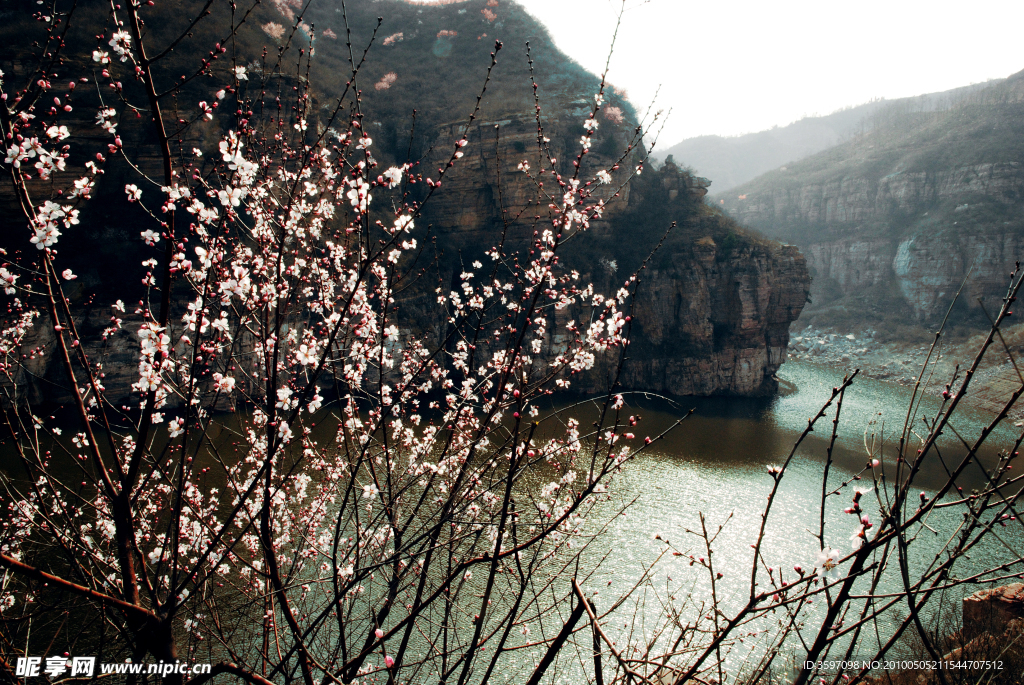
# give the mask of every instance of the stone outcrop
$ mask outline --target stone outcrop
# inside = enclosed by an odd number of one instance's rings
[[[539,205],[535,178],[538,167],[551,166],[546,160],[538,160],[536,123],[530,111],[509,111],[499,120],[479,122],[466,132],[469,143],[463,150],[465,156],[446,174],[442,191],[432,196],[426,213],[445,233],[463,239],[492,239],[503,225],[502,216],[510,222],[521,216],[547,215],[547,203]],[[545,136],[551,139],[547,145],[558,161],[556,167],[567,179],[573,175],[572,161],[579,152],[578,129],[582,120],[589,116],[585,100],[554,96],[545,118]],[[581,162],[579,178],[592,178],[596,171],[613,167],[629,142],[630,126],[603,121],[593,136],[594,145]],[[629,173],[625,170],[613,173],[613,184],[595,188],[592,201],[604,200],[606,217],[591,222],[592,229],[599,231],[610,230],[609,219],[629,205],[630,184],[615,192]],[[433,137],[435,152],[427,169],[445,164],[453,144],[466,130],[462,123],[448,123],[439,127]],[[520,238],[533,231],[532,222],[520,222],[523,227],[512,238]],[[517,167],[525,160],[530,163],[533,179]],[[549,192],[560,201],[560,192],[553,187]],[[553,185],[549,175],[545,182]]]
[[[673,254],[670,267],[646,272],[635,309],[639,330],[622,378],[624,387],[682,395],[709,395],[713,394],[762,395],[774,393],[778,385],[774,375],[785,359],[789,325],[798,317],[806,301],[809,283],[804,258],[795,247],[757,243],[723,256],[713,240],[708,238],[696,242],[690,251]]]
[[[594,192],[607,203],[603,219],[592,223],[590,232],[600,237],[609,252],[600,251],[578,267],[584,282],[593,282],[598,292],[615,293],[630,272],[614,248],[626,236],[647,251],[656,245],[660,232],[637,232],[630,209],[644,203],[658,204],[682,222],[680,237],[662,247],[663,255],[644,271],[633,311],[634,323],[631,346],[619,382],[623,389],[644,390],[676,395],[768,395],[778,390],[774,375],[786,358],[789,324],[797,318],[806,302],[810,283],[806,262],[799,250],[754,236],[718,235],[719,241],[694,217],[708,209],[701,202],[711,181],[693,176],[668,163],[646,185],[643,197],[629,183],[619,191],[617,182]],[[474,242],[492,246],[503,228],[501,209],[510,221],[512,242],[533,232],[533,222],[511,222],[522,212],[535,213],[536,187],[516,166],[523,156],[515,144],[536,145],[534,132],[511,116],[497,125],[511,131],[498,136],[499,143],[478,144],[472,131],[462,170],[454,174],[427,214],[446,236],[445,244],[471,252]],[[611,353],[593,371],[573,381],[574,390],[595,392],[607,390]],[[616,160],[600,153],[584,156],[583,176],[611,166]],[[570,126],[576,113],[564,107],[549,116],[549,132]],[[590,312],[569,308],[557,316],[553,330],[557,332],[568,320],[589,321]],[[624,143],[627,131],[602,125],[601,132]],[[444,330],[438,323],[418,326],[419,330]],[[494,123],[479,126],[486,135],[494,135]],[[558,338],[550,341],[549,356],[558,353]],[[441,131],[448,136],[462,131]]]
[[[1014,583],[1008,585],[979,591],[963,599],[963,633],[965,640],[970,640],[984,633],[999,636],[1011,621],[1024,618],[1024,583]]]

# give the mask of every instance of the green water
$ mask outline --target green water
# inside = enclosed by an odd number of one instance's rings
[[[784,391],[772,400],[712,399],[677,400],[675,404],[632,398],[643,418],[639,434],[654,435],[691,407],[697,411],[664,441],[625,468],[610,487],[613,495],[602,511],[609,518],[628,504],[589,554],[602,564],[588,583],[607,604],[627,590],[670,542],[673,549],[706,557],[702,541],[686,531],[700,531],[700,513],[712,531],[725,524],[715,544],[715,566],[725,574],[718,582],[718,598],[728,614],[749,596],[750,568],[762,511],[773,482],[765,466],[782,463],[797,437],[843,377],[832,368],[804,363],[786,363],[779,374]],[[767,565],[783,569],[789,580],[796,578],[793,566],[813,569],[818,551],[819,509],[825,453],[832,426],[833,408],[805,440],[783,478],[768,523],[762,552]],[[865,434],[884,440],[884,454],[888,456],[906,416],[911,389],[867,378],[855,380],[844,399],[829,489],[836,488],[866,466]],[[692,617],[711,596],[708,570],[690,565],[688,556],[668,556],[658,565],[641,613],[650,627],[642,634],[653,634],[662,607],[651,599],[656,588],[660,597],[674,595],[683,615]],[[981,567],[1020,558],[1024,543],[1019,522],[998,530],[1003,541],[988,540],[957,568],[961,576]],[[959,508],[937,511],[927,522],[937,533],[924,531],[910,547],[913,569],[930,561],[962,519]],[[825,544],[846,554],[852,550],[851,536],[858,521],[841,510],[850,505],[852,485],[826,503]],[[952,424],[967,441],[977,436],[990,417],[967,408]],[[946,480],[942,466],[934,458],[923,467],[916,489],[931,492]],[[982,459],[989,463],[998,449],[1012,445],[1015,427],[1009,422],[994,433]],[[951,434],[941,440],[947,464],[959,462],[965,451]],[[940,405],[939,389],[926,392],[919,415],[932,417]],[[730,655],[729,662],[734,669],[746,658],[744,650],[758,651],[758,640],[751,640]],[[973,466],[959,482],[966,490],[981,483],[981,470]],[[901,590],[895,564],[878,593]],[[875,493],[869,494],[864,509],[875,523],[880,519]],[[636,621],[621,620],[615,627],[624,633],[637,630]],[[854,486],[870,486],[869,472]],[[768,581],[762,567],[759,577],[764,588]],[[962,595],[947,598],[958,605]]]
[[[699,531],[701,513],[712,531],[725,524],[714,545],[716,570],[724,574],[717,584],[720,607],[729,616],[749,595],[750,567],[762,510],[773,482],[765,466],[783,463],[797,438],[843,378],[834,368],[792,361],[781,368],[782,393],[772,398],[693,398],[669,400],[638,394],[626,395],[629,411],[641,417],[636,436],[659,435],[693,407],[695,412],[665,438],[627,464],[610,484],[609,495],[591,514],[584,532],[601,532],[585,553],[578,578],[602,610],[627,592],[656,560],[651,583],[635,596],[642,606],[623,605],[606,623],[607,630],[620,639],[650,640],[664,616],[663,602],[671,603],[685,621],[699,614],[711,599],[708,571],[690,563],[688,555],[707,556],[700,539],[687,531]],[[783,569],[788,579],[795,579],[793,566],[813,569],[819,549],[817,534],[825,452],[832,428],[833,408],[801,445],[784,476],[766,530],[762,551],[765,565]],[[866,467],[865,441],[873,434],[888,458],[906,416],[911,389],[867,378],[858,378],[845,394],[829,486],[834,489]],[[999,531],[1001,540],[980,546],[960,567],[960,574],[1020,557],[1024,539],[1018,523]],[[856,519],[841,512],[851,502],[849,488],[826,502],[825,543],[847,554]],[[929,561],[960,520],[958,509],[938,511],[927,523],[938,532],[922,534],[912,546],[914,569]],[[969,403],[951,424],[966,441],[976,437],[991,418],[971,410]],[[512,653],[503,682],[518,682],[540,653],[534,648]],[[726,657],[730,670],[740,669],[745,659],[764,650],[764,639],[753,638],[734,648]],[[1008,422],[996,430],[982,460],[990,464],[997,450],[1012,444],[1017,428]],[[945,480],[942,466],[934,459],[924,466],[917,487],[931,494]],[[952,465],[965,453],[950,430],[942,441],[942,454]],[[918,415],[931,418],[940,406],[939,389],[926,390]],[[959,482],[966,490],[981,483],[981,470],[973,466]],[[583,427],[589,425],[596,414],[586,403],[573,410]],[[546,614],[536,631],[558,630],[560,617]],[[873,494],[865,498],[865,511],[878,522],[878,507]],[[879,587],[882,593],[900,589],[894,572]],[[335,432],[329,421],[316,428],[327,436]],[[806,613],[809,626],[821,608],[820,603]],[[665,555],[667,541],[684,556]],[[571,682],[577,669],[566,666],[564,672]],[[765,572],[759,574],[763,588],[768,584]],[[869,473],[858,485],[870,485]]]

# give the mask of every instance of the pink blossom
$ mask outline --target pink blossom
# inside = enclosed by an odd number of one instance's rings
[[[275,22],[268,22],[261,26],[262,29],[267,35],[276,40],[280,40],[284,36],[285,30],[284,26]]]
[[[379,91],[389,89],[393,83],[397,80],[397,74],[393,72],[390,72],[386,74],[374,85],[375,89]]]
[[[603,113],[605,119],[615,124],[621,124],[624,120],[624,115],[621,107],[609,106],[604,108]]]

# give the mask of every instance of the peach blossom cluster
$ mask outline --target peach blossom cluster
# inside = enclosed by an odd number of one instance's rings
[[[36,247],[0,265],[7,314],[0,319],[0,390],[19,393],[17,375],[42,319],[78,412],[75,433],[58,440],[60,426],[24,412],[29,488],[10,482],[0,493],[0,563],[46,564],[63,553],[78,593],[135,614],[144,613],[168,653],[192,654],[202,640],[238,660],[230,672],[259,673],[272,650],[250,650],[252,634],[285,635],[294,656],[276,658],[286,678],[308,661],[348,682],[387,670],[410,669],[394,625],[433,631],[435,607],[521,628],[534,619],[491,614],[476,585],[514,568],[548,577],[585,542],[584,517],[608,482],[645,444],[622,430],[622,396],[607,397],[608,421],[594,431],[568,417],[556,430],[533,433],[551,392],[571,387],[596,364],[625,352],[636,276],[621,278],[603,294],[560,259],[565,241],[600,217],[611,194],[599,174],[557,174],[551,152],[532,174],[538,207],[550,209],[521,246],[481,245],[443,281],[419,279],[429,240],[423,208],[465,161],[473,132],[466,125],[434,171],[418,161],[383,163],[354,93],[325,117],[310,108],[308,85],[298,80],[276,113],[254,116],[266,97],[248,92],[260,62],[230,64],[230,79],[202,95],[171,87],[182,102],[173,136],[153,125],[158,178],[121,143],[119,110],[146,127],[160,115],[115,97],[87,113],[86,133],[59,117],[70,110],[73,83],[37,102],[10,100],[5,168],[26,203],[20,230]],[[128,238],[134,242],[117,277],[143,284],[138,297],[112,295],[103,307],[105,341],[117,340],[131,360],[119,396],[104,387],[104,349],[85,349],[72,302],[59,292],[76,278],[59,241],[96,217],[82,211],[108,152],[128,161],[115,195],[138,220]],[[93,60],[116,93],[130,79],[156,103],[158,81],[134,66],[147,37],[134,34],[109,45],[123,61],[101,52]],[[342,635],[333,619],[353,625],[392,588],[415,588],[421,580],[429,585],[421,600],[390,599],[390,618]],[[412,287],[445,339],[419,326],[405,305]],[[47,468],[51,447],[69,464],[87,463],[70,485]],[[22,611],[28,599],[3,576],[0,607]],[[231,631],[210,626],[219,596],[231,603]],[[299,0],[272,0],[276,10],[293,19]],[[539,593],[528,600],[531,612],[558,605]],[[477,659],[482,650],[461,640],[451,650]],[[272,21],[259,27],[271,37],[284,37],[286,27]],[[386,91],[398,78],[388,71],[374,86]],[[346,649],[322,651],[319,645],[340,640]],[[213,59],[229,51],[217,42]]]
[[[381,91],[389,89],[397,79],[397,74],[393,72],[389,72],[383,76],[378,82],[374,84],[374,88],[379,91]]]
[[[275,22],[269,22],[261,26],[262,29],[267,35],[276,40],[280,40],[283,36],[285,32],[284,26]]]

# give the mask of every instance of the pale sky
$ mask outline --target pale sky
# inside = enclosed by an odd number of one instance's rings
[[[631,102],[641,111],[661,85],[658,108],[673,109],[658,147],[662,149],[688,137],[706,134],[734,135],[787,124],[806,115],[823,114],[880,97],[890,99],[944,90],[1009,75],[1024,69],[1024,0],[975,0],[955,3],[947,0],[695,0],[628,0],[608,80],[627,91]],[[590,71],[601,73],[621,0],[517,0],[550,30],[558,46]]]

